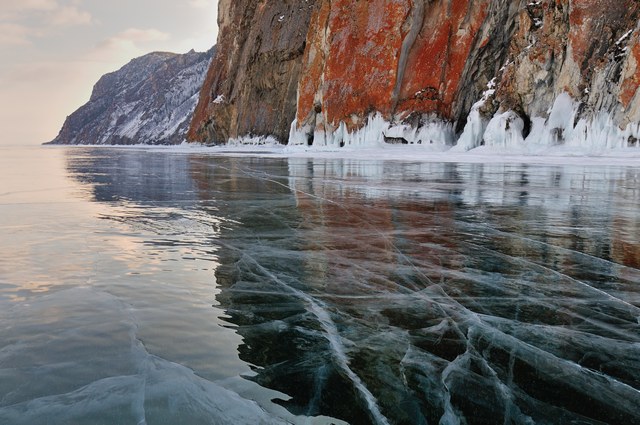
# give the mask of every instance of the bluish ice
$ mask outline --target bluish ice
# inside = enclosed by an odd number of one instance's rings
[[[640,423],[640,166],[501,164],[217,156],[190,152],[86,148],[0,148],[0,424],[424,424]]]

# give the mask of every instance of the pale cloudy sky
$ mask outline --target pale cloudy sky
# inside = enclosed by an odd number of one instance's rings
[[[0,0],[0,144],[38,144],[53,139],[61,127],[65,117],[87,101],[93,85],[103,74],[116,70],[133,58],[157,50],[183,53],[193,48],[199,51],[207,50],[214,44],[217,36],[216,12],[218,0]]]

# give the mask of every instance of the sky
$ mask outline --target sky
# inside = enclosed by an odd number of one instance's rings
[[[92,88],[102,75],[116,70],[134,58],[153,51],[187,52],[191,49],[205,51],[215,44],[217,36],[217,0],[0,0],[0,139],[0,144],[39,144],[54,139],[66,117],[89,100]]]

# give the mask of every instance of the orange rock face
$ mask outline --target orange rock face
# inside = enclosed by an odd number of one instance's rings
[[[409,11],[405,1],[374,0],[370,2],[325,1],[314,15],[309,31],[307,51],[304,61],[303,74],[300,84],[298,111],[308,113],[313,110],[313,105],[318,102],[330,119],[347,120],[352,114],[365,115],[371,107],[381,111],[388,111],[391,96],[395,83],[395,66],[402,41],[401,25]]]
[[[478,32],[486,17],[488,6],[487,1],[454,1],[449,4],[445,2],[437,2],[428,7],[420,34],[410,52],[407,67],[408,71],[403,80],[400,100],[398,111],[436,112],[440,116],[449,120],[452,116],[452,105],[459,89],[462,75]]]
[[[308,35],[298,101],[298,121],[302,122],[321,110],[327,123],[335,125],[343,121],[350,127],[359,127],[370,112],[377,111],[388,117],[397,112],[435,113],[446,118],[451,118],[451,107],[460,88],[460,83],[470,52],[478,38],[477,34],[487,15],[489,1],[461,1],[457,0],[428,3],[420,0],[375,0],[366,2],[336,1],[323,1],[312,17]]]
[[[479,111],[487,121],[498,111],[512,110],[522,118],[526,128],[533,117],[546,117],[557,96],[566,92],[581,106],[579,119],[605,111],[620,126],[640,121],[640,96],[636,96],[640,85],[640,3],[636,0],[331,0],[273,0],[220,0],[218,55],[211,66],[189,134],[193,141],[225,143],[227,139],[249,135],[273,135],[285,144],[289,138],[290,123],[295,119],[297,127],[296,143],[313,143],[314,131],[334,134],[344,124],[349,132],[362,128],[373,113],[380,113],[387,122],[420,127],[432,120],[447,121],[459,136],[473,106],[489,88],[495,89]]]

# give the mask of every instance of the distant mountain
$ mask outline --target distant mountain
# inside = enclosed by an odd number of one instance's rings
[[[86,144],[109,145],[140,144],[178,144],[184,141],[210,61],[215,51],[215,47],[204,53],[192,51],[185,54],[156,52],[134,59],[117,71],[104,75],[94,86],[90,100],[67,118],[59,134],[50,144]]]

